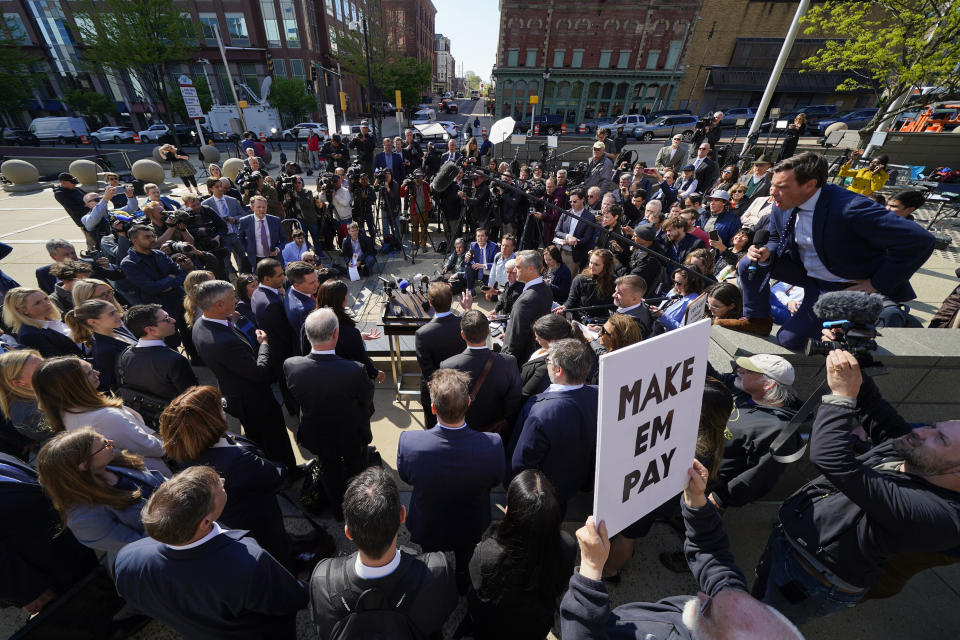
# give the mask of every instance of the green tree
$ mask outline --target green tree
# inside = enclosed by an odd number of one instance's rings
[[[470,70],[465,72],[465,83],[468,90],[479,90],[482,79],[474,72]]]
[[[0,85],[3,89],[0,93],[0,112],[7,114],[16,120],[19,120],[19,112],[23,111],[33,96],[33,90],[41,75],[34,70],[43,59],[33,56],[28,56],[24,54],[19,32],[19,26],[5,18],[0,26]],[[5,126],[0,123],[0,133]]]
[[[208,112],[213,103],[213,98],[207,80],[203,75],[192,79],[203,111]],[[185,123],[188,119],[187,111],[178,85],[173,88],[169,96],[169,100],[174,113],[180,116]]]
[[[89,117],[102,125],[107,116],[117,111],[116,104],[108,97],[97,92],[80,89],[72,89],[63,94],[63,101],[69,107],[84,116]]]
[[[170,80],[173,66],[193,60],[199,41],[198,27],[191,22],[190,15],[170,0],[83,0],[74,3],[75,29],[84,45],[82,56],[85,63],[93,69],[110,71],[121,77],[128,74],[135,76],[154,105],[162,105],[168,124],[172,125],[173,110],[169,96],[176,89]],[[179,145],[179,138],[174,131],[175,142]],[[154,113],[161,111],[155,108]]]
[[[432,71],[430,63],[417,63],[414,58],[406,57],[401,57],[384,65],[382,83],[378,87],[383,95],[390,97],[397,90],[401,90],[402,104],[411,107],[419,103],[421,95],[428,89],[431,81]]]
[[[837,38],[828,40],[820,51],[802,62],[806,70],[846,73],[848,77],[835,90],[846,91],[867,88],[875,93],[879,110],[876,117],[860,131],[865,140],[880,124],[888,108],[896,100],[898,105],[892,116],[917,106],[908,102],[899,103],[898,98],[910,90],[928,86],[938,87],[937,94],[950,95],[960,87],[960,76],[957,72],[960,61],[960,0],[827,0],[811,7],[803,19],[807,34],[830,34]]]
[[[268,98],[268,102],[282,114],[291,116],[295,123],[299,121],[302,115],[313,113],[317,107],[316,99],[313,93],[307,91],[305,81],[294,78],[278,78],[272,80]]]

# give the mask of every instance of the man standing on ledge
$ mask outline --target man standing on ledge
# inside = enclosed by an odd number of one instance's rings
[[[908,280],[931,254],[934,247],[934,237],[914,222],[892,215],[874,201],[827,182],[828,166],[822,155],[808,152],[784,160],[774,167],[770,191],[774,201],[770,216],[770,237],[765,247],[751,246],[737,268],[743,295],[745,318],[716,321],[722,326],[767,336],[772,327],[769,279],[773,278],[803,287],[805,294],[800,310],[779,330],[778,343],[789,349],[799,349],[806,340],[820,335],[820,323],[813,312],[814,304],[822,293],[841,290],[879,292],[897,302],[906,302],[916,296]]]

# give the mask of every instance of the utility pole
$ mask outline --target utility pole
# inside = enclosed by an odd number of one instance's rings
[[[247,128],[244,116],[232,77],[227,60],[224,45],[220,34],[219,27],[216,23],[212,23],[212,27],[214,31],[219,49],[228,79],[228,83],[230,87],[233,96],[234,102],[237,107],[242,129],[246,132]]]

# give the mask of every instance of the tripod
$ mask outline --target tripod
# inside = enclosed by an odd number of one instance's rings
[[[410,260],[403,243],[405,235],[405,231],[403,222],[399,215],[390,210],[389,199],[385,193],[387,186],[382,186],[378,189],[377,196],[377,210],[380,215],[377,218],[384,216],[391,222],[390,226],[397,232],[398,236],[395,244],[399,246],[405,261]],[[386,245],[385,232],[390,230],[381,228],[381,238],[382,244]]]
[[[530,247],[535,249],[539,246],[542,239],[542,223],[534,215],[535,209],[531,207],[525,218],[523,227],[518,242],[518,248],[524,249]],[[533,223],[531,226],[531,219],[533,219]]]

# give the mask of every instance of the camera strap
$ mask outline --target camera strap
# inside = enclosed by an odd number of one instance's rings
[[[800,459],[807,450],[808,442],[803,443],[794,453],[784,454],[779,450],[809,421],[807,419],[821,402],[822,392],[826,384],[825,379],[806,400],[773,442],[769,449],[774,460],[782,464],[790,464]]]

